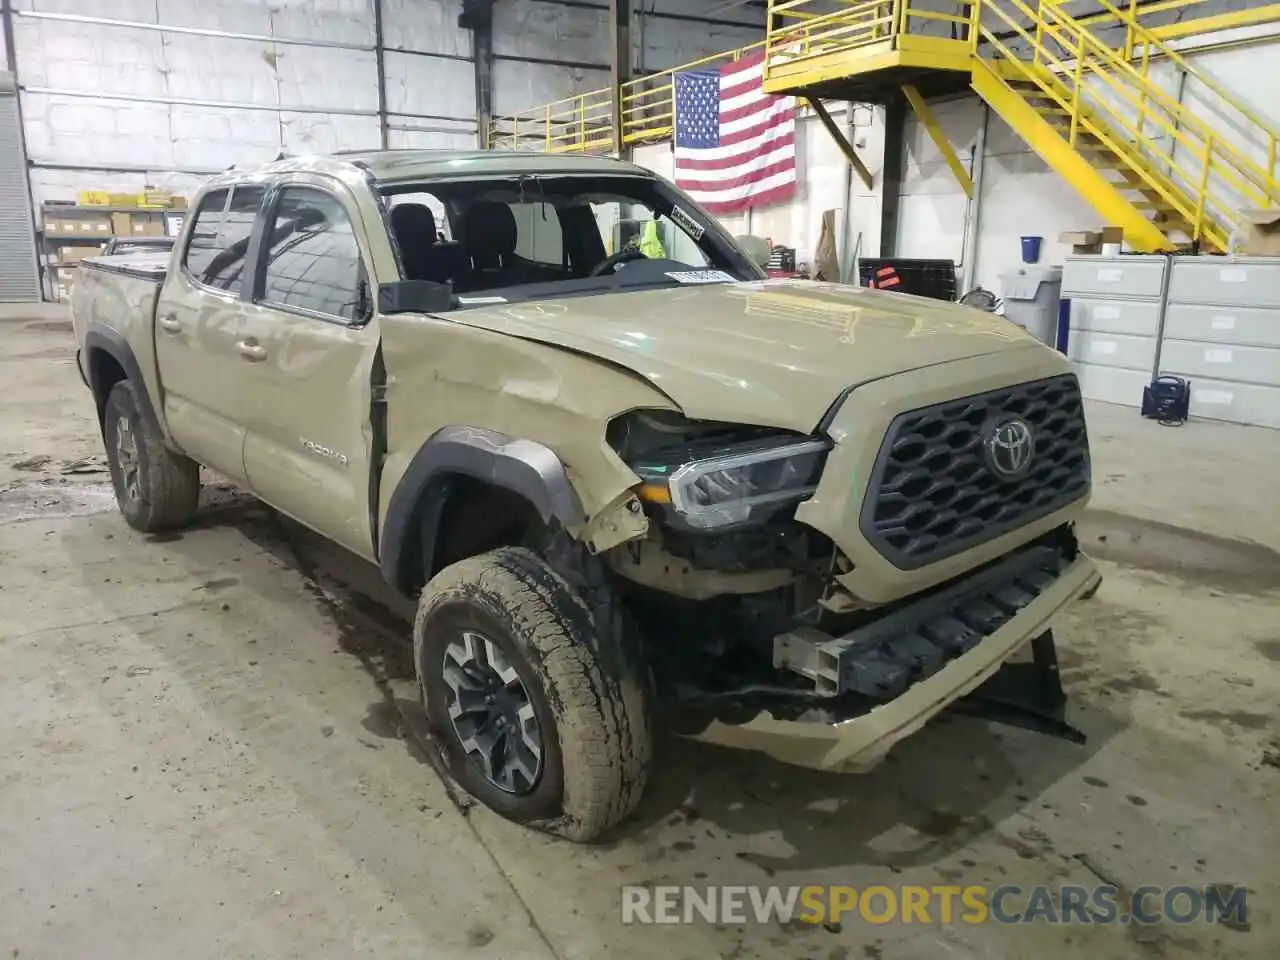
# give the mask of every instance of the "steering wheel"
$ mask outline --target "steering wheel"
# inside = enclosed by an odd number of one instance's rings
[[[597,277],[615,269],[618,265],[638,259],[645,259],[646,255],[639,250],[634,248],[621,251],[608,256],[590,270],[588,277]]]

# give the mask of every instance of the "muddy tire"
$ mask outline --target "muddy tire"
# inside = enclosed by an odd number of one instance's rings
[[[127,379],[113,385],[105,407],[103,427],[106,452],[115,494],[120,511],[130,526],[142,532],[155,532],[183,525],[192,519],[197,509],[199,493],[199,468],[195,462],[168,449],[160,436],[142,415],[134,385]]]
[[[588,841],[627,816],[638,804],[646,783],[652,753],[647,676],[639,650],[618,638],[600,638],[585,600],[531,549],[504,547],[450,565],[435,575],[421,594],[414,626],[415,664],[429,723],[453,776],[471,794],[503,817],[580,842]]]

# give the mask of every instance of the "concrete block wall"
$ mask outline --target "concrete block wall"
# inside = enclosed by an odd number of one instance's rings
[[[613,42],[609,4],[604,0],[500,0],[495,9],[495,111],[510,114],[609,86]],[[635,4],[632,28],[633,72],[637,75],[658,71],[762,40],[765,18],[764,9],[716,0],[644,0]]]
[[[286,153],[372,148],[380,144],[373,0],[13,0],[15,43],[35,201],[70,199],[83,188],[126,192],[145,184],[168,190],[230,166],[256,163]],[[471,33],[457,26],[462,0],[382,0],[389,147],[469,148],[477,145],[476,100]],[[517,111],[609,85],[612,41],[607,0],[500,0],[495,7],[493,96],[496,113]],[[763,35],[763,10],[716,0],[649,0],[637,5],[633,34],[636,70],[653,71],[752,42]]]
[[[291,153],[379,147],[374,0],[14,0],[15,46],[35,201],[72,199],[80,189],[131,191],[146,185],[190,191],[202,175]],[[389,147],[473,148],[478,144],[472,36],[457,25],[462,0],[382,0]],[[538,0],[501,0],[496,9],[494,98],[498,109],[517,109],[607,83],[610,43],[605,12]]]
[[[608,4],[588,5],[574,3],[570,5],[554,0],[499,0],[494,9],[494,100],[496,113],[514,113],[609,86],[612,42]]]
[[[730,4],[721,0],[645,0],[635,5],[639,8],[633,28],[633,43],[636,55],[635,68],[639,74],[676,66],[763,40],[766,20],[765,9],[741,3]]]

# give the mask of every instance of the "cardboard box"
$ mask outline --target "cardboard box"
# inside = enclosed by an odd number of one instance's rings
[[[43,228],[46,235],[58,235],[79,234],[79,224],[77,221],[60,217],[46,217],[44,221]]]
[[[135,193],[113,193],[109,195],[109,205],[119,207],[137,207],[139,204],[139,195]]]
[[[188,199],[184,196],[175,195],[171,197],[170,209],[178,211],[185,211],[188,207]]]
[[[1095,230],[1067,231],[1059,234],[1058,243],[1072,246],[1072,255],[1097,255],[1104,252],[1104,247],[1121,245],[1123,241],[1123,227],[1105,226]]]
[[[131,236],[146,236],[163,237],[165,233],[163,220],[158,218],[144,218],[135,216],[132,223]]]
[[[112,231],[115,236],[120,237],[126,237],[132,234],[132,220],[130,214],[122,212],[116,212],[111,215],[112,223]]]
[[[106,206],[110,205],[110,193],[99,191],[82,191],[77,196],[77,203],[81,206]]]
[[[1103,245],[1114,244],[1122,244],[1124,239],[1123,228],[1118,226],[1105,226],[1101,228],[1101,242]]]
[[[89,257],[100,255],[102,249],[100,245],[87,244],[74,246],[65,246],[57,248],[57,257],[60,262],[65,264]]]
[[[79,228],[74,233],[108,237],[112,235],[112,217],[103,213],[102,215],[76,217],[74,221]]]
[[[53,283],[55,296],[58,300],[63,301],[70,299],[74,287],[77,270],[73,267],[57,267],[53,274]]]
[[[1259,209],[1245,212],[1241,217],[1242,225],[1238,243],[1240,253],[1253,256],[1280,256],[1280,209]]]

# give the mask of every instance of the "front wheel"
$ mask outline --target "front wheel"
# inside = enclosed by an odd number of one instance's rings
[[[197,509],[199,494],[199,468],[195,462],[165,447],[162,436],[143,418],[134,385],[123,379],[112,387],[104,411],[103,431],[109,468],[119,509],[129,526],[144,532],[154,532],[182,525],[192,519]]]
[[[500,815],[578,841],[588,841],[632,812],[643,793],[651,756],[647,671],[636,654],[614,637],[599,636],[585,601],[549,566],[528,548],[504,547],[453,564],[436,575],[422,592],[414,625],[415,663],[429,723],[454,777],[469,792]]]

